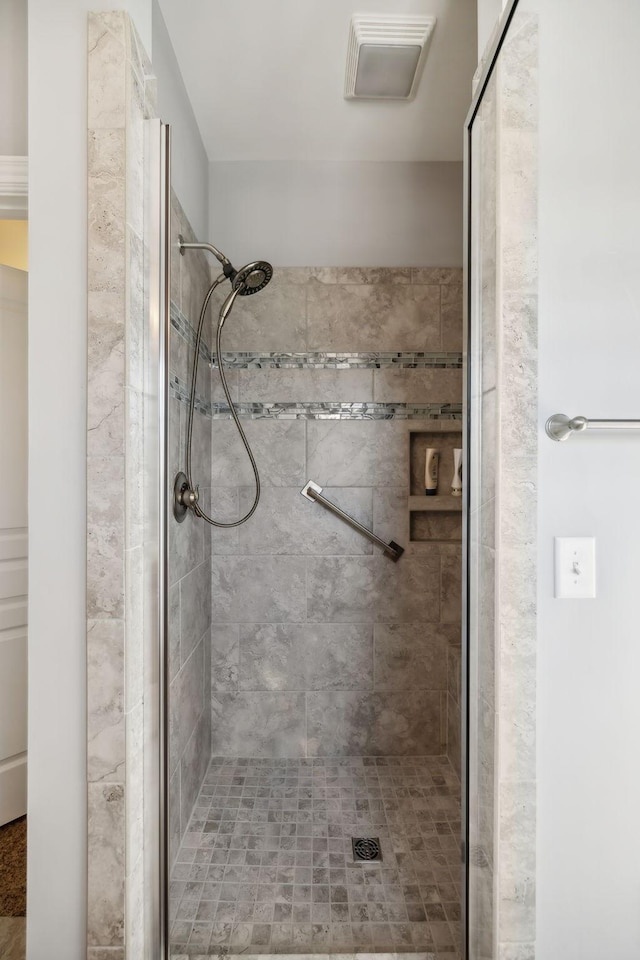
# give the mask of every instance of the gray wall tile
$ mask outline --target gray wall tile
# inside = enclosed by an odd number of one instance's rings
[[[377,558],[377,578],[378,594],[376,598],[375,609],[377,621],[414,621],[437,622],[439,618],[438,583],[438,559],[434,557],[410,557],[403,557],[396,565],[385,558]]]
[[[305,617],[305,568],[297,557],[281,557],[275,565],[264,558],[242,557],[214,557],[212,561],[212,614],[214,620],[226,622],[270,622],[299,621]]]
[[[87,451],[89,456],[122,456],[124,452],[125,325],[124,318],[125,299],[123,288],[116,292],[90,290],[88,294],[88,342]]]
[[[87,774],[89,781],[110,780],[120,781],[124,779],[125,749],[124,680],[124,622],[120,620],[96,620],[88,622],[87,643],[87,729],[88,741]]]
[[[388,367],[375,370],[374,377],[374,398],[376,402],[395,402],[418,403],[430,402],[461,403],[463,390],[462,381],[462,371],[454,369],[408,369]]]
[[[212,519],[225,523],[234,522],[241,517],[239,502],[239,487],[216,487],[211,489],[208,513]],[[211,551],[213,555],[222,555],[238,553],[238,534],[241,527],[233,527],[227,528],[215,527],[210,530],[208,538],[211,544]],[[255,486],[252,491],[255,493]]]
[[[304,284],[290,283],[276,270],[270,284],[258,296],[238,297],[225,324],[222,340],[222,350],[260,351],[298,351],[306,349],[306,302],[307,290]],[[220,307],[228,294],[228,288],[225,283],[213,296],[211,301],[212,313],[216,318]]]
[[[332,555],[371,554],[373,545],[366,538],[320,505],[313,503],[301,495],[301,487],[265,487],[254,517],[238,529],[237,552],[241,554]],[[372,520],[371,489],[325,487],[322,494],[370,529]],[[254,497],[253,488],[240,488],[239,509],[243,514],[249,509]]]
[[[461,558],[455,557],[442,557],[440,598],[441,602],[441,619],[443,623],[459,623],[461,619],[462,609],[461,582]]]
[[[211,576],[210,561],[205,561],[184,577],[180,584],[181,640],[181,657],[182,663],[186,662],[195,647],[209,628],[211,623]]]
[[[435,285],[388,284],[317,285],[309,288],[307,305],[308,347],[313,350],[346,350],[351,352],[373,350],[439,350],[441,346],[440,317],[440,287]]]
[[[226,691],[236,691],[238,687],[239,661],[239,635],[240,625],[235,623],[224,624],[214,623],[211,629],[211,691],[219,690]]]
[[[436,284],[440,285],[449,284],[462,284],[463,274],[462,268],[434,267],[419,267],[417,268],[412,268],[412,282],[415,284]]]
[[[313,695],[332,697],[344,723],[339,734],[322,737],[329,750],[361,752],[356,743],[364,736],[366,751],[400,753],[441,751],[447,720],[446,697],[448,639],[458,626],[440,626],[441,548],[392,564],[355,531],[299,494],[309,477],[323,485],[327,496],[380,535],[408,545],[408,440],[406,424],[399,421],[293,421],[263,419],[243,422],[258,461],[263,485],[262,501],[250,522],[235,529],[202,529],[203,538],[212,545],[210,682],[213,695],[214,752],[223,754],[302,756],[313,733],[304,720]],[[239,301],[225,329],[223,348],[241,350],[441,350],[440,305],[455,300],[460,271],[362,268],[282,268],[264,295]],[[247,402],[345,401],[454,402],[460,398],[459,370],[376,370],[363,370],[263,369],[234,371],[239,397]],[[211,449],[211,513],[223,522],[237,519],[254,501],[253,475],[232,421],[214,420],[209,441],[204,435],[197,442],[198,472]],[[202,524],[172,535],[173,564],[180,577],[180,616],[184,656],[207,628],[205,574],[208,549],[198,540]],[[182,461],[186,407],[172,416],[174,457]],[[180,299],[194,306],[194,290],[205,281],[197,270],[195,278],[181,281]],[[196,783],[181,767],[183,820]],[[193,728],[182,755],[198,742],[200,722],[194,710],[184,722]],[[189,350],[175,360],[188,375]],[[212,371],[213,398],[221,396],[216,370]],[[201,480],[202,504],[208,503],[208,485]],[[379,636],[374,669],[374,622]]]
[[[372,688],[373,666],[372,626],[367,624],[320,624],[301,623],[297,624],[240,624],[240,652],[239,687],[243,690],[294,690],[298,691],[331,689],[340,690],[353,689],[366,690]]]
[[[377,592],[377,566],[374,558],[331,558],[310,558],[307,562],[307,615],[309,620],[321,622],[373,622],[375,618],[375,607]]]
[[[125,850],[125,794],[124,785],[120,783],[89,783],[88,788],[88,919],[87,937],[89,945],[120,946],[124,941]]]
[[[240,690],[282,690],[305,691],[306,685],[304,659],[304,624],[240,624],[240,645],[239,686]]]
[[[343,402],[363,402],[373,400],[373,370],[369,369],[356,370],[352,369],[266,369],[237,370],[240,400],[247,402],[327,402],[339,400]]]
[[[373,489],[373,529],[376,535],[387,542],[394,541],[398,543],[406,549],[409,542],[409,518],[408,503],[409,489],[408,484],[400,487],[377,487]]]
[[[301,421],[267,420],[244,420],[243,426],[259,467],[261,482],[267,485],[283,486],[303,484],[305,480],[305,423]],[[213,486],[250,485],[253,481],[253,472],[246,452],[233,422],[229,420],[215,420],[212,424],[212,450],[211,481]]]
[[[304,661],[306,690],[340,690],[353,689],[366,690],[372,688],[373,678],[373,627],[369,624],[343,623],[307,623],[304,629]]]
[[[447,627],[421,623],[387,623],[374,626],[374,661],[376,690],[409,690],[416,688],[435,690],[445,690],[447,682]]]
[[[182,837],[180,814],[181,808],[180,781],[180,766],[178,764],[169,781],[169,796],[170,800],[169,807],[169,859],[172,865],[178,852]]]
[[[200,642],[171,684],[169,692],[170,738],[170,767],[172,772],[181,759],[187,744],[203,711],[205,690],[204,675],[204,644]]]
[[[344,284],[401,283],[407,284],[411,282],[411,268],[405,267],[348,267],[337,269],[337,283]]]
[[[235,694],[217,693],[212,698],[212,747],[214,755],[266,757],[300,757],[305,755],[305,695],[301,693],[277,692],[252,692]]]
[[[177,523],[170,516],[168,533],[169,545],[169,582],[174,583],[181,579],[204,560],[204,523],[189,511],[183,523]]]
[[[463,350],[463,289],[460,284],[442,285],[441,290],[442,347],[443,351],[455,352]]]
[[[355,421],[310,421],[307,425],[307,466],[309,478],[323,486],[401,486],[407,482],[407,440],[405,425],[399,421],[380,421],[359,420]]]
[[[447,695],[447,730],[446,747],[447,755],[454,769],[460,778],[462,777],[461,730],[461,706],[449,695]]]
[[[122,496],[124,489],[124,457],[90,457],[87,461],[87,577],[87,614],[90,619],[99,619],[105,617],[122,618],[124,614],[124,548],[125,514]]]
[[[431,691],[395,692],[365,693],[351,692],[316,692],[307,694],[308,751],[310,756],[348,756],[371,755],[437,754],[442,751],[440,693]]]
[[[187,828],[197,796],[207,771],[211,756],[211,723],[208,706],[202,711],[192,735],[187,743],[180,761],[180,809],[181,831],[183,835]]]
[[[175,677],[181,666],[181,639],[180,618],[181,614],[180,609],[180,588],[179,584],[175,584],[169,588],[169,613],[168,636],[169,658],[169,679],[171,680]]]

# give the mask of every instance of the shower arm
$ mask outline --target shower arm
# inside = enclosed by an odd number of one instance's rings
[[[219,262],[222,266],[225,277],[233,277],[236,272],[227,257],[211,243],[201,242],[186,242],[182,236],[178,236],[180,254],[184,256],[186,250],[205,250],[212,254]]]

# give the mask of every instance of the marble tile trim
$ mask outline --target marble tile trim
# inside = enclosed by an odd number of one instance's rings
[[[140,389],[143,383],[144,301],[144,249],[143,232],[144,164],[143,123],[153,112],[154,86],[149,64],[130,18],[122,11],[88,14],[88,58],[87,173],[88,219],[87,272],[88,304],[87,331],[87,664],[88,894],[87,929],[88,957],[135,955],[144,923],[144,896],[142,818],[143,775],[142,748],[143,645],[142,600],[143,503],[143,422]]]

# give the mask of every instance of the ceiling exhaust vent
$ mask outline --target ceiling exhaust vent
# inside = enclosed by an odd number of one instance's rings
[[[428,47],[437,19],[431,16],[396,16],[356,14],[351,19],[347,56],[345,99],[386,99],[409,100],[415,96],[421,71],[425,60]]]

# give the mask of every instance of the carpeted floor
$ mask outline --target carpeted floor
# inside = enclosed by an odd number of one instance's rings
[[[21,917],[26,915],[26,877],[27,855],[27,825],[25,816],[11,822],[0,827],[0,917]]]

